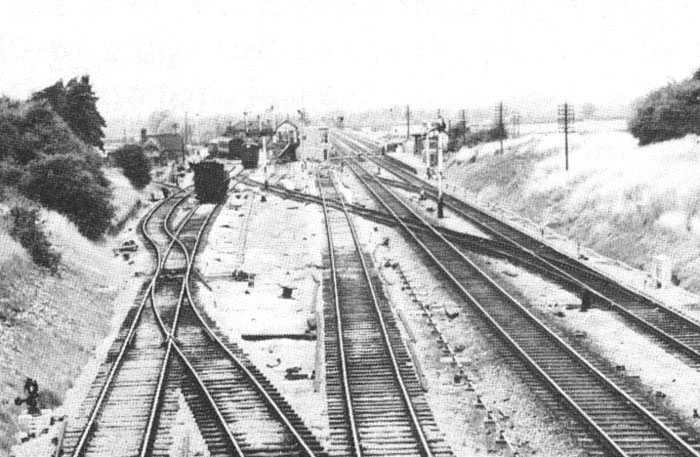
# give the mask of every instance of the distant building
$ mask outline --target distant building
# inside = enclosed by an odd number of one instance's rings
[[[282,143],[286,144],[291,142],[294,143],[298,143],[299,141],[300,134],[298,126],[289,120],[285,120],[278,124],[275,129],[275,135],[273,141],[276,143]]]
[[[256,120],[243,120],[227,127],[223,136],[232,137],[242,136],[253,137],[271,137],[274,135],[275,131],[274,125],[269,121],[263,121],[259,118]]]
[[[142,129],[140,144],[143,147],[144,151],[154,164],[163,164],[169,161],[178,160],[182,159],[184,155],[184,138],[179,133],[165,133],[148,135],[146,129]]]

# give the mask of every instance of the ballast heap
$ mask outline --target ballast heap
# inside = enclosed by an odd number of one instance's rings
[[[229,178],[225,172],[223,164],[215,161],[204,161],[194,165],[194,183],[196,195],[200,203],[219,203],[224,201],[227,191],[229,183]]]

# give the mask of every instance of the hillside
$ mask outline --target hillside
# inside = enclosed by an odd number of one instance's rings
[[[504,155],[494,155],[499,146],[494,143],[462,150],[447,162],[446,175],[449,183],[463,187],[480,199],[501,206],[571,238],[603,254],[640,268],[648,267],[653,257],[660,254],[667,255],[674,264],[674,273],[682,285],[695,293],[700,290],[700,137],[693,135],[639,148],[635,139],[614,122],[585,126],[570,137],[570,172],[564,172],[563,134],[557,133],[528,133],[518,138],[506,141]]]
[[[58,275],[52,276],[35,265],[21,246],[9,236],[10,222],[7,212],[15,204],[22,203],[22,198],[7,190],[0,204],[0,276],[0,364],[3,368],[0,372],[0,456],[8,456],[17,428],[17,415],[23,408],[15,407],[13,399],[24,394],[21,389],[26,376],[37,379],[45,407],[52,407],[60,403],[83,367],[112,326],[111,321],[116,305],[126,300],[128,305],[133,298],[133,274],[136,267],[113,255],[111,247],[126,236],[134,237],[133,232],[97,243],[91,242],[78,233],[77,228],[63,216],[53,211],[43,210],[42,214],[52,245],[63,255]],[[106,173],[114,190],[117,214],[123,214],[141,194],[133,190],[118,172],[111,170]]]

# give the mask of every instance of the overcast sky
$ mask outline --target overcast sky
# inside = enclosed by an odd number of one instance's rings
[[[492,104],[500,99],[528,99],[555,104],[566,98],[574,102],[615,103],[630,100],[667,81],[686,78],[700,65],[700,1],[616,0],[567,0],[347,1],[307,0],[286,1],[108,1],[0,0],[0,93],[21,98],[60,79],[88,73],[100,98],[99,107],[108,119],[123,116],[145,115],[157,109],[206,114],[261,110],[272,105],[291,112],[302,106],[311,111],[337,109],[354,110],[409,103],[415,106],[453,108]]]

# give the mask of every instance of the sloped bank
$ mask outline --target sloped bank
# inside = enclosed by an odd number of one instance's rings
[[[479,201],[497,205],[553,230],[602,254],[648,271],[655,256],[667,255],[673,265],[673,272],[681,286],[695,292],[700,291],[700,163],[700,138],[693,134],[681,139],[640,148],[628,133],[620,131],[600,131],[572,136],[570,146],[570,171],[564,171],[563,141],[560,134],[532,134],[507,142],[504,155],[494,155],[492,144],[462,151],[449,162],[446,170],[447,182],[466,191]]]
[[[125,239],[137,239],[136,228],[138,214],[127,223],[122,233],[97,244],[86,240],[66,218],[52,211],[42,211],[45,226],[53,246],[63,256],[58,275],[52,276],[35,265],[21,246],[9,236],[9,218],[0,216],[0,361],[0,456],[9,456],[18,431],[18,415],[25,409],[14,405],[14,397],[24,396],[23,385],[26,376],[38,380],[40,395],[40,406],[54,408],[63,405],[57,413],[62,415],[70,412],[71,392],[90,381],[83,380],[86,366],[111,330],[118,327],[120,303],[129,306],[140,283],[133,278],[137,272],[148,271],[148,253],[139,252],[127,261],[113,254],[112,249]],[[118,212],[133,204],[132,199],[144,196],[112,179],[116,191],[129,196],[114,201]],[[11,198],[0,203],[5,210],[18,202]],[[33,446],[30,455],[36,455],[43,446]],[[50,440],[46,439],[43,447],[50,444]]]

